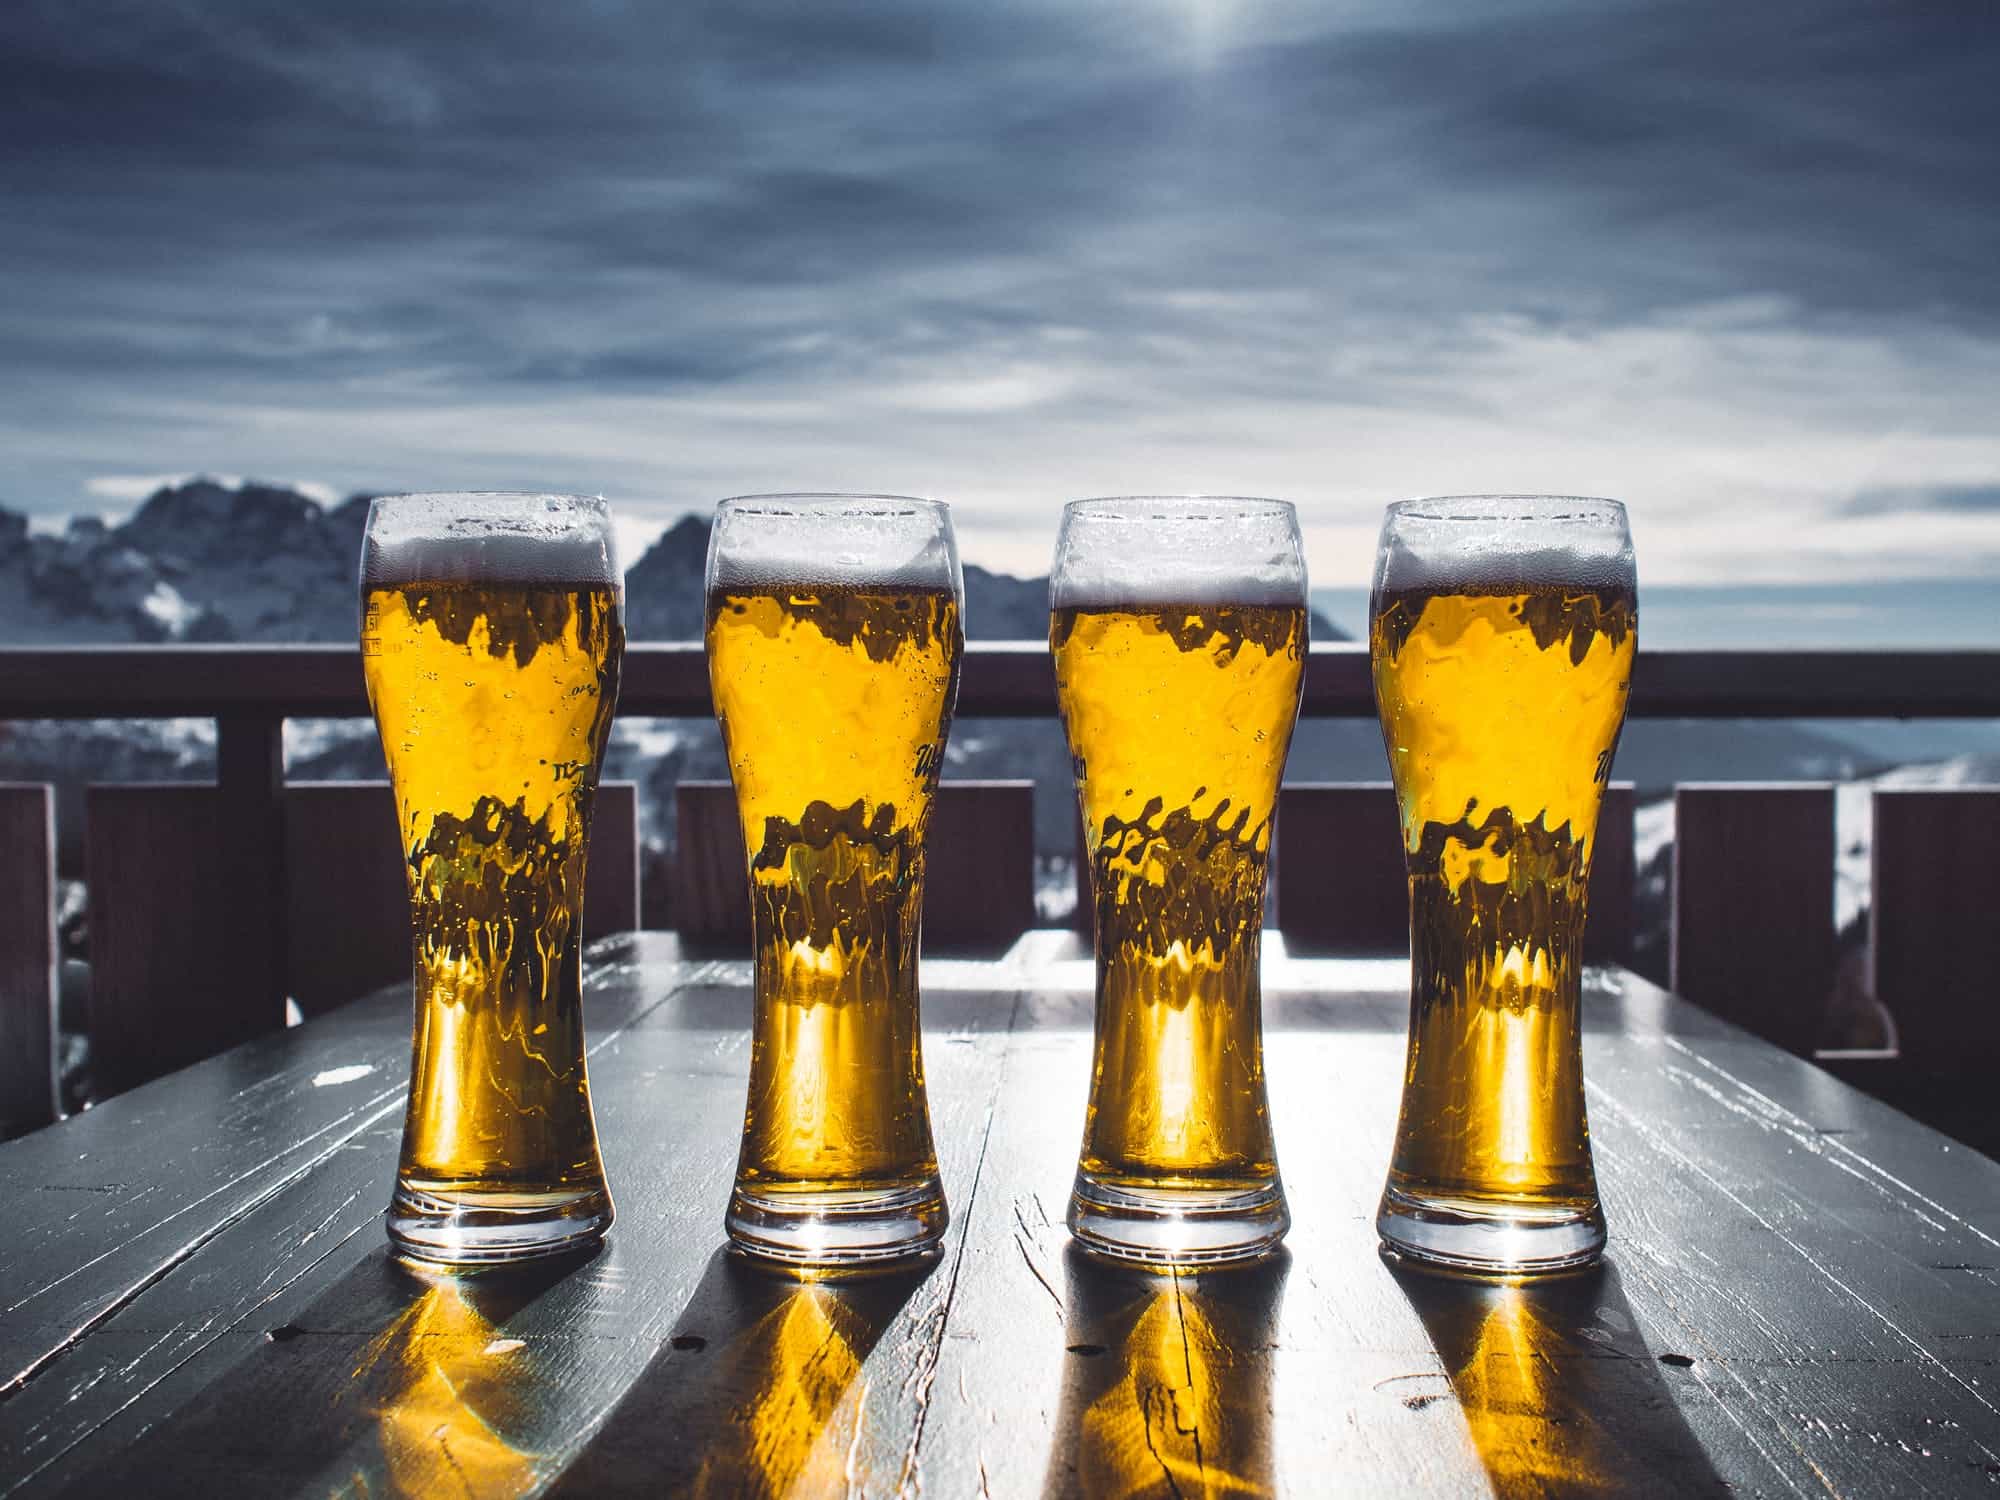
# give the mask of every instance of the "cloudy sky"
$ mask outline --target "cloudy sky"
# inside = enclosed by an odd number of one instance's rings
[[[874,487],[954,500],[969,558],[1040,572],[1062,497],[1153,490],[1268,493],[1301,502],[1317,582],[1362,582],[1383,502],[1416,493],[1484,488],[1582,491],[1626,498],[1649,582],[1970,580],[2000,573],[2000,6],[1843,0],[1485,0],[1464,6],[1228,0],[733,0],[727,4],[10,0],[0,14],[0,503],[46,515],[125,508],[156,476],[206,469],[326,487],[555,486],[606,492],[640,533],[729,492]]]

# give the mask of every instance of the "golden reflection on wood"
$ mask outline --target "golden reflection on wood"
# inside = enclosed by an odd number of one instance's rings
[[[1272,1347],[1288,1258],[1282,1254],[1254,1268],[1223,1273],[1148,1276],[1096,1266],[1072,1249],[1067,1256],[1067,1366],[1045,1496],[1214,1498],[1274,1494],[1271,1426]]]
[[[1617,1271],[1607,1266],[1581,1276],[1535,1284],[1488,1284],[1400,1271],[1396,1275],[1443,1363],[1471,1439],[1497,1500],[1530,1497],[1587,1497],[1608,1493],[1681,1496],[1727,1492],[1663,1385],[1657,1362],[1619,1289]]]
[[[538,1455],[518,1435],[528,1418],[534,1356],[526,1344],[507,1340],[468,1297],[466,1285],[441,1275],[366,1348],[353,1374],[357,1382],[371,1385],[387,1377],[395,1383],[379,1407],[379,1433],[387,1492],[401,1497],[522,1495],[534,1487]],[[374,1486],[357,1473],[350,1493],[373,1494]]]
[[[907,1370],[897,1351],[914,1338],[906,1305],[935,1267],[854,1280],[803,1282],[753,1267],[719,1250],[676,1318],[666,1343],[551,1487],[550,1496],[646,1495],[756,1497],[760,1500],[893,1493],[903,1475],[915,1407]],[[869,1357],[893,1326],[898,1330],[881,1373],[871,1378]]]
[[[763,1377],[729,1426],[743,1443],[716,1445],[705,1455],[693,1491],[700,1496],[812,1496],[843,1493],[853,1477],[853,1453],[861,1435],[867,1387],[858,1377],[872,1336],[864,1331],[861,1318],[834,1287],[802,1284],[783,1294],[779,1302],[717,1354],[719,1359],[761,1369]]]
[[[1506,1286],[1495,1288],[1470,1345],[1453,1367],[1452,1381],[1474,1441],[1496,1487],[1503,1494],[1600,1493],[1618,1469],[1617,1454],[1588,1413],[1567,1409],[1561,1399],[1560,1375],[1549,1362],[1549,1346],[1557,1341],[1528,1291]]]

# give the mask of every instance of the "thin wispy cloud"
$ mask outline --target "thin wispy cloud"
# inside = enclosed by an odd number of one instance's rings
[[[2000,482],[1980,484],[1948,484],[1929,486],[1883,486],[1866,489],[1856,495],[1843,509],[1845,514],[1859,516],[1920,513],[1929,511],[1979,515],[2000,512]]]
[[[1003,566],[1040,567],[1056,500],[1079,493],[1165,489],[1277,492],[1304,503],[1321,577],[1359,579],[1385,499],[1466,487],[1592,490],[1631,500],[1649,578],[1847,578],[1880,568],[1885,514],[1898,568],[1940,576],[2000,568],[2000,512],[1948,498],[1999,483],[2000,190],[1999,12],[1826,0],[1752,6],[1540,0],[1468,7],[1103,3],[504,7],[360,3],[302,13],[214,0],[112,6],[15,5],[0,15],[0,186],[10,207],[0,319],[0,502],[38,511],[93,507],[93,478],[219,468],[340,485],[556,485],[598,489],[655,523],[723,494],[776,486],[923,489],[960,502],[967,552]]]

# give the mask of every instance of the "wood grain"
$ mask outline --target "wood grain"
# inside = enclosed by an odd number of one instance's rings
[[[386,1261],[378,1219],[395,1156],[408,1000],[395,990],[209,1061],[0,1149],[0,1191],[18,1210],[0,1232],[0,1493],[999,1495],[1989,1494],[2000,1458],[2000,1169],[1786,1054],[1620,971],[1590,971],[1584,1035],[1592,1133],[1612,1233],[1610,1265],[1593,1275],[1530,1289],[1474,1286],[1392,1274],[1375,1256],[1372,1226],[1401,1086],[1408,967],[1398,960],[1301,959],[1266,941],[1267,1062],[1280,1159],[1296,1222],[1284,1256],[1246,1273],[1156,1278],[1106,1271],[1070,1253],[1061,1225],[1088,1082],[1092,964],[1074,933],[1030,932],[999,962],[925,961],[926,1066],[953,1219],[946,1256],[925,1275],[828,1286],[766,1280],[718,1255],[747,1063],[747,962],[699,962],[658,934],[597,945],[589,968],[590,1069],[620,1221],[599,1256],[528,1275],[421,1281]]]
[[[1834,799],[1830,784],[1683,784],[1676,788],[1671,971],[1674,992],[1796,1053],[1808,1054],[1817,1043],[1833,981],[1833,925]]]
[[[60,1115],[57,1068],[58,1015],[53,792],[47,785],[0,784],[0,1137],[46,1124]]]

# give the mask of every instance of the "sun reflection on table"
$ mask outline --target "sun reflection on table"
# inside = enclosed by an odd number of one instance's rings
[[[1288,1261],[1282,1254],[1256,1268],[1227,1272],[1154,1276],[1104,1269],[1072,1251],[1067,1259],[1068,1363],[1044,1496],[1195,1497],[1265,1496],[1276,1492],[1271,1423],[1274,1332]]]

